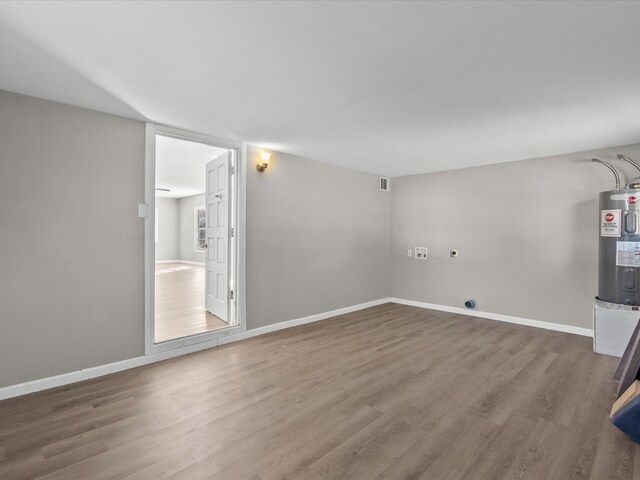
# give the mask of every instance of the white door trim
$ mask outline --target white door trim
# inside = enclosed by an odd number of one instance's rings
[[[214,346],[218,344],[215,340],[238,334],[246,331],[245,261],[246,193],[246,170],[245,165],[246,145],[206,135],[159,124],[146,123],[145,144],[145,202],[148,212],[155,212],[155,136],[159,134],[207,144],[217,147],[228,148],[235,151],[235,173],[232,177],[234,195],[237,207],[235,214],[235,235],[231,240],[235,242],[235,288],[232,312],[236,316],[237,324],[227,328],[155,344],[154,333],[155,258],[155,215],[148,214],[145,220],[144,256],[145,286],[145,355],[152,355],[171,350],[188,351],[190,346],[207,342]]]

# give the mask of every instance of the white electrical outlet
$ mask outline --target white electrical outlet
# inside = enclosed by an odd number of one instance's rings
[[[407,251],[407,257],[411,258],[413,255],[412,249],[410,248],[408,248]]]
[[[415,258],[417,259],[421,259],[426,260],[427,258],[427,251],[428,251],[427,247],[416,247],[414,248],[415,254]]]

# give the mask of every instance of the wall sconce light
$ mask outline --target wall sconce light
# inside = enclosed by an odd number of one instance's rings
[[[260,155],[261,160],[262,161],[257,164],[256,168],[259,172],[263,172],[267,169],[271,155],[271,153],[267,152],[261,152]]]

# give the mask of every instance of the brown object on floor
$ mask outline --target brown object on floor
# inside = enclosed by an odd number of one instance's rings
[[[205,271],[203,266],[178,263],[169,263],[165,264],[156,264],[155,287],[155,343],[228,327],[227,323],[205,310]]]
[[[636,380],[632,384],[614,403],[611,410],[610,414],[610,418],[613,417],[616,412],[630,401],[640,395],[640,381]]]
[[[640,449],[607,419],[616,382],[610,377],[618,359],[593,353],[591,338],[390,303],[307,325],[279,331],[175,359],[0,403],[0,478],[62,480],[138,479],[293,480],[479,480],[484,479],[587,480],[636,479],[640,473]]]
[[[626,391],[637,378],[640,368],[640,334],[638,334],[639,331],[640,319],[626,348],[622,358],[618,366],[614,375],[614,379],[621,369],[620,379],[617,390],[617,398],[620,398],[622,394]]]

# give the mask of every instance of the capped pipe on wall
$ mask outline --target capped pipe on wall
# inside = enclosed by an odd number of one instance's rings
[[[464,302],[464,306],[469,309],[474,309],[477,305],[477,301],[474,299],[469,299]]]

